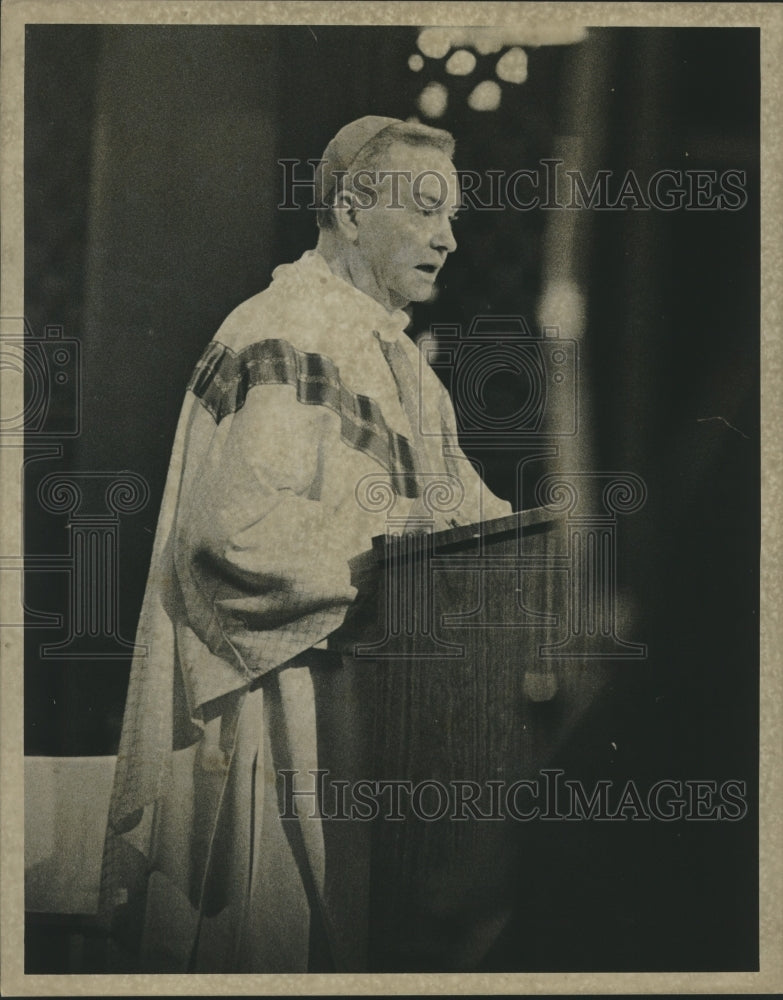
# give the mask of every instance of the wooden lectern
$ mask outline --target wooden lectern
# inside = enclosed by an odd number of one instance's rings
[[[575,656],[574,629],[591,623],[578,620],[566,517],[543,508],[437,533],[387,535],[374,541],[372,574],[365,563],[357,609],[335,641],[342,648],[342,669],[319,672],[316,678],[320,766],[329,773],[323,805],[327,868],[327,920],[332,938],[351,941],[355,961],[375,971],[443,971],[474,968],[502,929],[513,908],[513,874],[524,849],[526,818],[534,807],[534,780],[543,785],[541,771],[579,754],[579,725],[607,679],[605,661]],[[383,786],[374,819],[360,791]],[[346,798],[338,807],[334,785],[342,780]],[[335,813],[352,814],[353,820],[327,818]]]

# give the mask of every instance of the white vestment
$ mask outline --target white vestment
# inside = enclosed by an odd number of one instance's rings
[[[295,263],[279,267],[269,288],[234,309],[204,353],[191,379],[176,433],[137,636],[141,650],[133,662],[108,825],[102,887],[102,910],[130,967],[145,971],[248,972],[301,972],[322,966],[313,932],[325,941],[328,968],[359,971],[364,947],[356,915],[324,891],[330,870],[320,822],[305,815],[286,827],[279,817],[278,772],[283,765],[303,775],[319,766],[313,674],[329,638],[341,626],[357,592],[351,577],[352,560],[370,550],[372,537],[384,534],[389,519],[432,517],[434,529],[507,515],[511,507],[490,493],[457,445],[454,415],[448,394],[404,332],[406,313],[389,313],[371,298],[332,274],[325,260],[313,250]],[[404,354],[418,394],[417,427],[388,358],[389,344]],[[433,515],[423,498],[429,484],[446,483],[452,499]]]

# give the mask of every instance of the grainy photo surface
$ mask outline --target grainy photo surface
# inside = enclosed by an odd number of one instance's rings
[[[516,975],[583,974],[759,973],[760,961],[760,720],[762,32],[760,25],[603,26],[584,10],[556,17],[422,18],[422,24],[330,23],[315,10],[296,25],[216,16],[207,24],[198,8],[160,17],[30,17],[23,34],[18,298],[5,294],[0,322],[2,373],[19,391],[2,409],[0,456],[20,506],[19,538],[4,534],[2,627],[19,652],[23,793],[23,978],[39,986],[120,982],[131,993],[140,973],[169,974],[177,992],[200,973],[255,974],[255,993],[340,982],[376,992],[413,973],[428,993],[449,973],[508,985]]]

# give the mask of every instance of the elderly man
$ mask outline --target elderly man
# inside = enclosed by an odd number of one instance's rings
[[[451,222],[460,201],[450,134],[387,118],[365,117],[344,127],[328,145],[316,174],[319,235],[317,247],[296,262],[276,268],[270,287],[233,310],[206,349],[192,376],[177,431],[138,632],[143,651],[133,662],[107,835],[102,895],[104,911],[127,967],[153,971],[299,971],[361,967],[360,933],[327,888],[329,864],[320,820],[303,815],[295,830],[281,821],[278,797],[282,764],[304,774],[320,765],[313,677],[321,669],[341,669],[332,647],[357,593],[350,567],[385,528],[385,512],[368,500],[373,483],[383,482],[394,495],[394,518],[432,516],[423,500],[427,483],[439,477],[453,485],[454,503],[434,521],[435,529],[508,514],[510,507],[488,493],[457,445],[454,415],[448,395],[404,332],[410,319],[402,307],[428,298],[449,253],[456,249]]]

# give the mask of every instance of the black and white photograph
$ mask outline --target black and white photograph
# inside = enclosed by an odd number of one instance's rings
[[[575,992],[777,992],[781,979],[780,848],[780,568],[774,497],[780,495],[780,273],[780,166],[771,156],[781,109],[768,85],[783,31],[780,7],[701,5],[667,4],[344,4],[207,3],[20,3],[3,10],[3,291],[0,319],[2,512],[3,870],[18,946],[6,944],[6,995],[81,993],[135,992],[158,977],[183,994],[206,973],[251,992],[419,992],[511,991],[545,992],[567,975]]]

